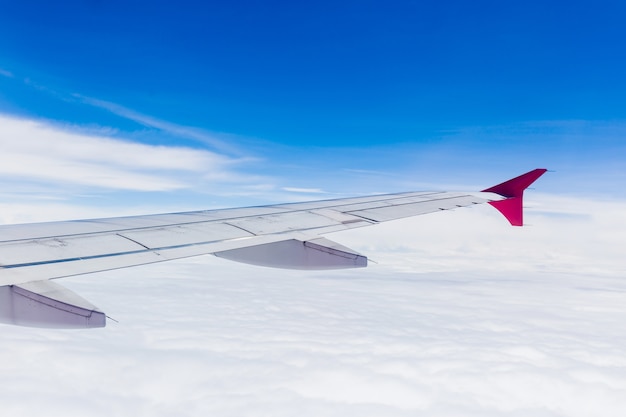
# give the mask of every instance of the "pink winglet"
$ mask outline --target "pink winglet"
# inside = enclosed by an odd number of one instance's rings
[[[545,169],[536,169],[509,180],[484,190],[482,192],[493,192],[507,198],[505,200],[493,201],[489,203],[504,215],[512,226],[523,226],[523,191],[527,188],[548,170]]]

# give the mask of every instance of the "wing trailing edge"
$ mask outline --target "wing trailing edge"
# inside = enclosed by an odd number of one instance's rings
[[[490,201],[489,204],[496,208],[513,226],[523,226],[523,193],[527,188],[547,171],[546,169],[535,169],[524,174],[481,191],[484,192],[491,192],[505,197],[505,199],[496,201]]]

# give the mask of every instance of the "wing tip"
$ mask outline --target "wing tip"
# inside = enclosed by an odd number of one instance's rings
[[[525,189],[526,189],[540,177],[548,171],[546,168],[537,168],[511,179],[483,190],[483,192],[492,192],[508,198],[517,197],[521,197]]]
[[[512,226],[523,226],[523,194],[526,189],[540,177],[548,171],[546,168],[537,168],[521,175],[486,189],[482,192],[490,192],[498,194],[506,199],[488,202],[496,209],[507,219]]]

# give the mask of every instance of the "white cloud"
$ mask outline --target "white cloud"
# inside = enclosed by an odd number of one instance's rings
[[[204,150],[170,146],[158,146],[129,142],[100,135],[73,131],[69,127],[63,128],[42,122],[16,118],[0,115],[0,141],[3,151],[0,155],[0,173],[5,179],[12,178],[36,180],[45,183],[98,187],[121,190],[164,191],[190,187],[194,185],[197,177],[213,174],[228,175],[229,168],[235,161],[220,155]]]
[[[491,416],[514,415],[553,416],[622,416],[626,406],[626,331],[626,289],[622,248],[626,246],[625,202],[595,202],[529,193],[527,220],[533,227],[512,228],[490,207],[484,206],[425,216],[327,236],[362,251],[381,262],[363,270],[327,272],[285,271],[252,267],[206,257],[60,280],[120,321],[102,330],[79,332],[52,331],[2,326],[0,377],[3,416],[49,415],[219,416],[414,416]]]
[[[3,76],[8,78],[12,78],[14,77],[13,73],[7,70],[0,68],[0,76]]]
[[[290,192],[300,193],[315,194],[322,194],[326,192],[321,189],[317,188],[308,188],[288,187],[283,187],[282,190]]]

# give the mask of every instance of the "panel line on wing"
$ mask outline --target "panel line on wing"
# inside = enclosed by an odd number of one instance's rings
[[[349,214],[352,216],[358,217],[370,223],[371,224],[376,224],[381,223],[375,219],[369,218],[360,214],[356,214],[356,212],[344,212]],[[393,206],[388,206],[391,207]]]
[[[227,221],[223,221],[225,222],[219,222],[221,223],[241,230],[254,236],[258,236],[257,234],[243,227],[236,224],[231,223]],[[232,220],[231,218],[230,220]]]
[[[145,248],[146,249],[150,250],[150,248],[142,243],[127,236],[125,236],[119,233],[116,233],[117,236],[119,236]]]

